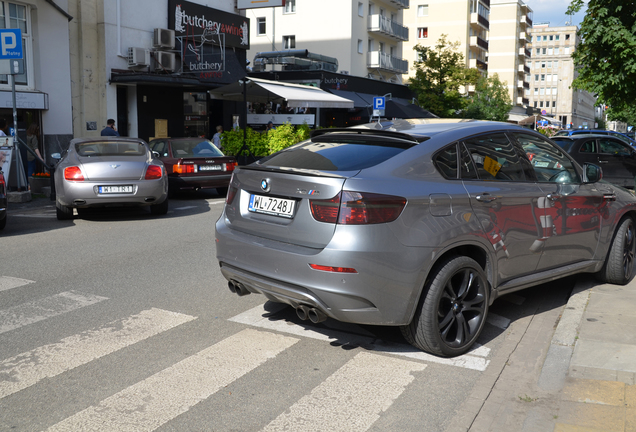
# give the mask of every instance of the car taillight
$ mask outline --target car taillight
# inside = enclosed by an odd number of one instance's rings
[[[230,186],[227,193],[226,198],[226,204],[231,205],[238,191],[238,189],[234,186]]]
[[[162,167],[157,165],[149,165],[146,172],[145,176],[145,180],[149,180],[158,179],[162,177]]]
[[[173,173],[184,174],[196,173],[198,172],[197,165],[195,164],[183,164],[179,163],[175,165],[173,165]]]
[[[310,268],[316,270],[329,272],[340,273],[358,273],[356,269],[352,268],[340,267],[327,266],[315,264],[309,264]]]
[[[66,167],[64,170],[64,176],[65,180],[74,181],[84,181],[84,177],[82,173],[80,168],[77,166],[72,166],[70,167]]]
[[[234,161],[235,162],[228,162],[223,164],[223,171],[229,172],[233,172],[236,167],[238,164],[238,163]]]
[[[397,219],[406,205],[406,199],[402,197],[378,194],[354,192],[346,191],[329,200],[311,200],[310,204],[312,215],[317,221],[331,223],[336,223],[344,225],[353,225],[387,223]]]

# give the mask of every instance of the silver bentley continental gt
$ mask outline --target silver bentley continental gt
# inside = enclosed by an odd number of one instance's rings
[[[149,206],[152,214],[162,215],[168,212],[168,181],[164,165],[150,150],[147,143],[141,139],[117,137],[102,137],[98,138],[82,138],[72,140],[67,151],[62,156],[55,168],[55,180],[57,219],[62,220],[73,218],[73,209],[77,208],[79,213],[88,208],[119,206]]]
[[[370,124],[348,129],[326,129],[314,131],[310,139],[234,171],[222,215],[216,223],[216,256],[231,291],[239,295],[261,293],[270,301],[285,303],[296,309],[297,317],[317,323],[328,318],[351,323],[400,327],[406,340],[420,349],[439,356],[457,356],[469,350],[484,328],[490,304],[499,296],[573,274],[591,273],[607,283],[626,284],[634,273],[636,198],[630,191],[603,181],[601,168],[592,164],[578,165],[567,153],[541,134],[512,124],[469,120],[423,119]]]

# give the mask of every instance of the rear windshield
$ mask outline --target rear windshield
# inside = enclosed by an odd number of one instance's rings
[[[91,142],[87,143],[79,143],[75,144],[75,148],[78,155],[87,157],[96,156],[108,156],[112,155],[125,156],[138,156],[146,154],[146,146],[142,143],[124,143],[102,142]]]
[[[568,139],[564,139],[554,138],[553,136],[552,141],[554,142],[560,147],[565,149],[566,148],[572,143],[572,140]]]
[[[353,140],[322,140],[316,141],[308,141],[289,148],[263,159],[258,163],[262,166],[291,168],[326,171],[354,171],[371,167],[386,161],[414,145],[408,142],[376,141],[371,141],[367,139]]]
[[[195,157],[223,156],[223,154],[211,141],[199,138],[195,138],[190,140],[184,140],[174,141],[171,143],[173,155],[174,158]]]

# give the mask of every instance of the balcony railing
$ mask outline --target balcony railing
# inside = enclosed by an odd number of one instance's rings
[[[522,41],[526,41],[524,42],[530,43],[531,42],[530,37],[530,35],[526,32],[520,32],[519,35],[519,39]]]
[[[533,22],[531,17],[527,15],[522,15],[520,18],[520,24],[532,27]]]
[[[524,81],[523,82],[523,87],[524,89],[528,89],[530,88],[530,84],[528,82]]]
[[[522,97],[517,97],[517,104],[520,105],[529,105],[529,99]]]
[[[379,51],[373,51],[368,53],[367,60],[367,67],[370,68],[379,69],[403,74],[408,73],[408,61]]]
[[[486,18],[482,16],[477,13],[471,13],[471,25],[477,25],[481,26],[486,29],[489,30],[489,22]]]
[[[523,74],[529,74],[530,72],[530,68],[524,64],[519,64],[517,69],[518,73]]]
[[[530,58],[531,56],[531,52],[527,49],[524,47],[520,47],[518,52],[519,56],[523,56],[527,58]]]
[[[481,2],[489,8],[490,8],[490,0],[481,0]]]
[[[471,36],[470,39],[470,46],[474,47],[477,46],[485,50],[488,50],[489,44],[489,43],[478,36]]]
[[[409,0],[379,0],[381,1],[399,9],[408,9],[409,7]]]
[[[485,71],[488,69],[488,64],[485,62],[481,60],[477,59],[469,59],[469,68],[476,68]]]
[[[368,31],[380,33],[399,40],[404,41],[408,41],[408,28],[401,25],[390,19],[378,14],[369,15],[368,24]]]

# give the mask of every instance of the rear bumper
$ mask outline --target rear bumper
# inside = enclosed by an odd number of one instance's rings
[[[61,179],[56,179],[56,198],[59,203],[65,206],[77,208],[112,206],[148,206],[162,203],[168,197],[168,184],[167,179],[121,182],[71,182]],[[97,187],[104,185],[125,185],[133,185],[134,193],[130,194],[101,194],[97,193]]]
[[[180,189],[207,188],[228,187],[232,174],[227,174],[208,176],[194,176],[190,177],[174,176],[168,176],[170,190],[171,189],[175,190]]]
[[[250,292],[262,294],[271,301],[289,304],[293,307],[304,305],[319,309],[327,316],[342,322],[376,325],[404,325],[410,322],[424,282],[425,269],[432,254],[430,249],[407,247],[399,243],[387,228],[373,227],[373,236],[365,236],[364,231],[369,233],[368,226],[338,227],[331,243],[322,249],[307,248],[278,242],[236,231],[228,227],[223,215],[216,224],[217,256],[223,276],[230,281],[239,282]],[[308,264],[316,264],[355,268],[359,273],[337,273],[314,270]],[[363,243],[342,241],[346,238],[359,238],[374,237]]]

